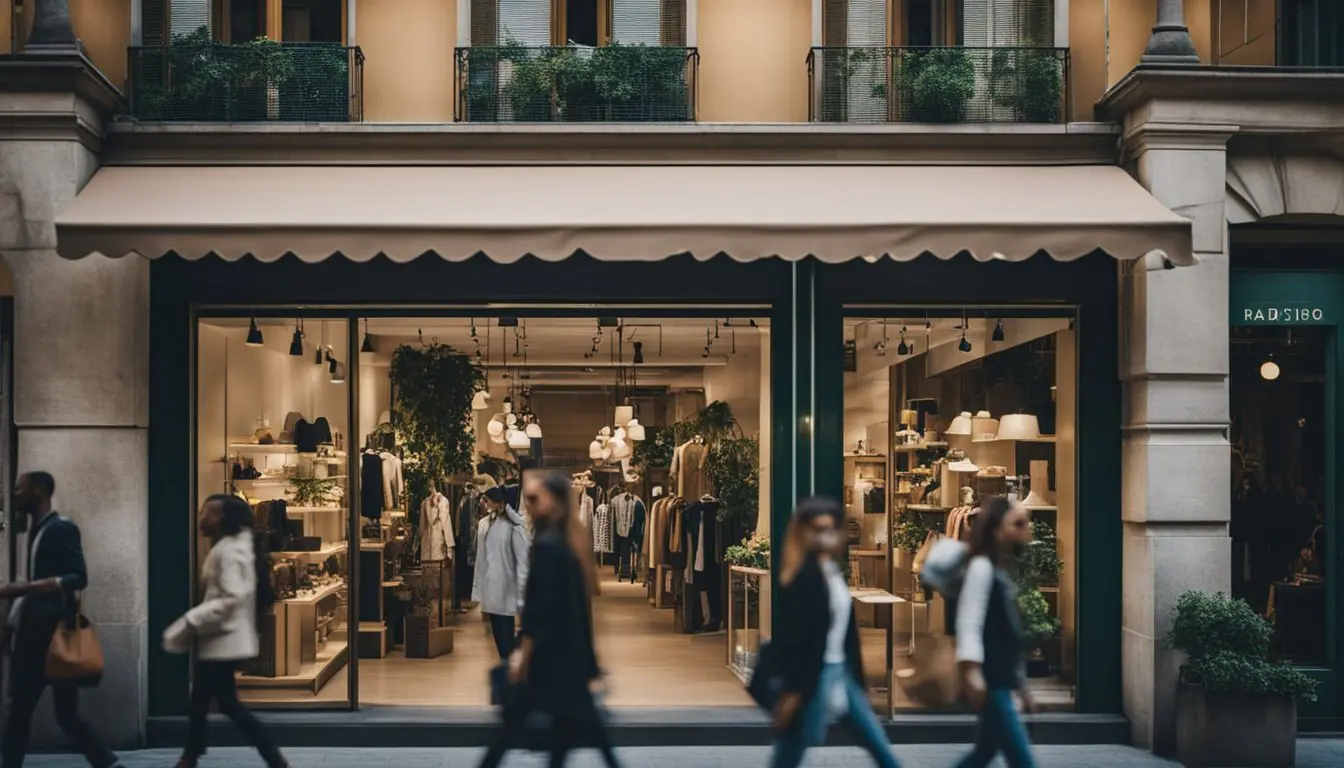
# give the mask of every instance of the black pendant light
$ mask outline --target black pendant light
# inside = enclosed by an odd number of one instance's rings
[[[372,353],[375,351],[371,336],[368,329],[368,320],[365,318],[365,332],[360,351],[362,353]]]
[[[304,354],[303,345],[303,334],[298,320],[296,320],[296,326],[293,334],[289,352],[291,356],[299,357]]]
[[[899,343],[897,349],[898,355],[903,356],[909,354],[912,350],[911,346],[906,341],[905,337],[906,331],[906,327],[902,326]]]
[[[322,339],[320,344],[315,347],[314,365],[322,365],[326,360],[327,355],[324,355],[325,343],[325,321],[321,322],[322,328]]]
[[[632,360],[633,364],[644,364],[643,343],[639,341],[632,342],[634,352]]]
[[[250,319],[249,330],[245,342],[247,346],[258,347],[262,346],[264,342],[263,335],[256,322],[254,317]]]
[[[1005,339],[1005,335],[1002,321],[1000,318],[997,322],[992,334],[991,340],[994,342],[1003,342]]]

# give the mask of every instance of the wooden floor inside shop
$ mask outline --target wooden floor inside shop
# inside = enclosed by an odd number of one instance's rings
[[[594,599],[594,621],[599,663],[608,673],[608,706],[662,708],[752,705],[740,682],[726,667],[726,634],[722,632],[694,635],[673,632],[673,611],[652,607],[643,584],[616,583],[608,569],[599,595]],[[359,660],[360,705],[403,706],[485,706],[489,705],[488,671],[499,662],[494,643],[478,610],[457,616],[453,652],[431,659],[407,659],[399,648],[382,659]],[[244,700],[290,704],[348,701],[348,669],[343,669],[315,696],[295,696],[293,691],[243,690]]]

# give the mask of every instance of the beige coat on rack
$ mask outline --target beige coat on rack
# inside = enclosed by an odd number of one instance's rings
[[[455,546],[450,505],[446,496],[440,492],[436,491],[423,501],[420,507],[419,535],[420,539],[420,557],[422,562],[439,562],[452,559]]]

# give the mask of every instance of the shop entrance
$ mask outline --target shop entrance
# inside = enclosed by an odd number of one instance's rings
[[[603,584],[593,606],[599,662],[607,673],[611,707],[751,706],[739,676],[730,670],[730,593],[727,549],[754,533],[769,502],[759,471],[769,463],[770,385],[768,313],[611,307],[587,313],[521,306],[424,316],[275,310],[202,314],[197,325],[197,498],[228,491],[249,500],[268,545],[279,602],[263,628],[262,654],[238,676],[244,699],[262,707],[387,706],[484,708],[489,704],[488,671],[501,661],[486,612],[500,616],[514,609],[480,584],[492,568],[525,566],[531,522],[518,488],[527,473],[559,470],[573,479],[571,503],[588,525]],[[516,544],[505,553],[487,545],[481,533],[492,525],[516,526]],[[509,508],[496,522],[485,501],[498,487]],[[208,542],[196,540],[196,562],[208,552]]]

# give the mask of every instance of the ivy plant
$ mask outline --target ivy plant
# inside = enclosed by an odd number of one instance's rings
[[[392,414],[392,423],[403,443],[405,455],[404,469],[407,488],[414,502],[426,496],[430,478],[471,471],[475,438],[471,404],[477,389],[484,386],[485,374],[467,355],[445,345],[431,344],[423,347],[400,345],[393,354],[389,378],[397,401]]]

